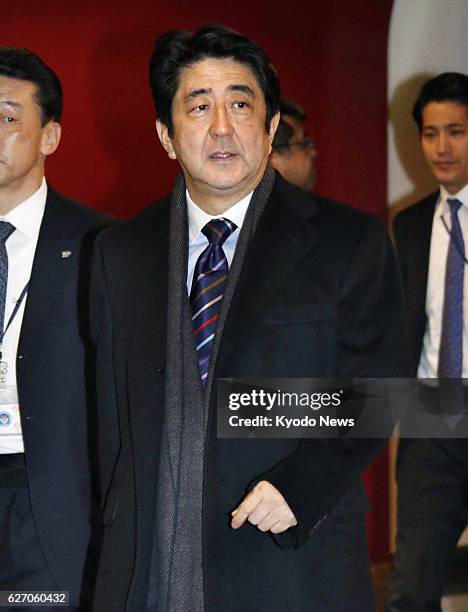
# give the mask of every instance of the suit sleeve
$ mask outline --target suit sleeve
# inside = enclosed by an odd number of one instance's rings
[[[388,378],[409,376],[408,356],[403,327],[400,281],[392,246],[384,227],[377,219],[371,218],[361,233],[349,258],[349,263],[340,285],[340,300],[338,314],[338,332],[337,377],[350,378]],[[352,483],[368,465],[385,444],[385,439],[338,439],[304,439],[300,441],[297,451],[287,457],[257,480],[266,480],[273,484],[283,495],[294,513],[298,522],[297,527],[275,538],[281,546],[299,546],[314,529],[318,528]]]

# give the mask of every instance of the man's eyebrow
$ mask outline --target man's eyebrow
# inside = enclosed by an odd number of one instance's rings
[[[255,94],[253,90],[250,86],[242,84],[234,84],[227,87],[228,91],[238,91],[246,94],[253,99],[255,98]]]
[[[451,123],[442,125],[441,128],[442,129],[460,128],[464,128],[464,124],[457,122],[453,122]],[[431,124],[427,124],[429,125],[423,126],[423,130],[432,130],[439,129],[439,126]]]
[[[204,95],[212,93],[212,89],[210,88],[198,88],[200,89],[195,89],[191,91],[184,97],[184,101],[189,101],[201,95]]]
[[[250,98],[255,99],[255,94],[253,90],[250,86],[243,84],[232,84],[227,87],[227,91],[234,91],[241,92],[247,94]],[[213,93],[212,88],[199,88],[191,91],[184,97],[184,101],[187,102],[192,100],[199,96]]]
[[[0,105],[5,106],[11,106],[15,108],[21,109],[22,107],[23,106],[19,103],[13,101],[7,100],[0,100]]]

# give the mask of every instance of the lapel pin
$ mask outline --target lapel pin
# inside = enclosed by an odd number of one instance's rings
[[[69,258],[72,253],[71,251],[62,251],[61,256],[61,257],[65,259],[65,258]]]

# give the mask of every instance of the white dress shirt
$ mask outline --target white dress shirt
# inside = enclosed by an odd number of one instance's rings
[[[15,231],[10,235],[6,242],[6,248],[8,256],[8,280],[7,285],[4,327],[6,327],[19,297],[30,278],[40,228],[44,212],[47,195],[47,185],[44,178],[41,185],[33,195],[0,219],[9,222],[15,227]],[[22,302],[3,339],[2,359],[8,364],[6,383],[0,386],[0,401],[4,404],[17,400],[16,357],[27,294]],[[14,434],[6,435],[0,435],[0,453],[11,453],[24,452],[24,446],[21,431]]]
[[[436,378],[438,372],[439,352],[442,328],[442,318],[445,282],[445,270],[450,238],[442,220],[442,216],[449,230],[451,229],[450,207],[447,203],[447,198],[459,200],[462,204],[458,212],[458,216],[465,243],[465,256],[468,256],[468,183],[462,190],[455,194],[450,194],[441,186],[440,191],[440,196],[436,205],[433,219],[430,249],[426,304],[427,323],[423,341],[423,346],[418,369],[418,378]],[[463,367],[462,372],[463,378],[468,378],[468,266],[465,265],[464,280],[464,293],[463,316],[464,320],[463,335]]]
[[[195,266],[199,257],[209,244],[208,238],[200,231],[211,219],[225,218],[236,224],[237,228],[226,240],[223,245],[223,249],[230,268],[233,259],[237,242],[253,192],[249,194],[220,215],[209,215],[196,205],[186,189],[186,194],[188,217],[189,245],[188,254],[188,265],[187,284],[188,294],[190,295],[191,288]]]

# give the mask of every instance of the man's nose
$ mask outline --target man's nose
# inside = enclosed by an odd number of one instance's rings
[[[213,138],[223,136],[227,136],[232,134],[232,126],[229,114],[226,108],[223,106],[216,109],[214,113],[212,123],[210,127],[210,133]]]
[[[440,132],[437,138],[437,142],[436,143],[437,147],[437,151],[440,155],[441,154],[448,152],[450,148],[450,139],[449,135],[444,133],[445,132]]]

